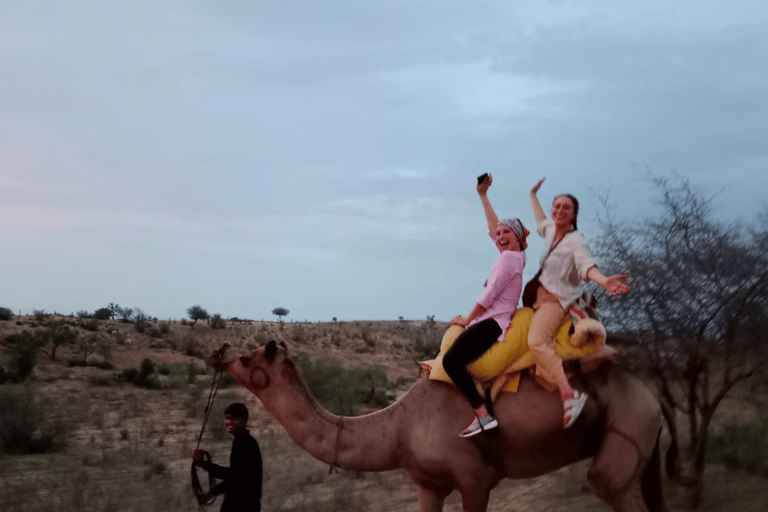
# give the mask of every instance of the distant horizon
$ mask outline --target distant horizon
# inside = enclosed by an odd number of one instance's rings
[[[429,322],[429,318],[410,318],[404,317],[401,321],[399,318],[389,319],[384,318],[376,319],[346,319],[338,318],[334,321],[333,319],[323,320],[296,319],[292,318],[282,320],[282,323],[331,323],[356,322]],[[222,318],[228,321],[235,319],[245,322],[280,323],[277,319],[246,317],[241,317],[234,315],[229,317],[222,314]],[[61,311],[49,310],[42,310],[46,315],[64,318],[77,317],[79,310],[71,313],[62,313]],[[183,320],[191,323],[188,317],[177,318],[171,317],[161,317],[147,314],[148,318],[164,321],[166,320],[180,322]],[[25,313],[13,310],[14,316],[35,317],[34,310]],[[434,318],[435,323],[449,323],[451,320],[441,320]],[[199,320],[197,324],[207,323],[207,320]],[[118,318],[112,319],[112,321],[123,322]],[[87,311],[91,316],[96,311]],[[208,312],[215,315],[217,312]],[[133,320],[124,323],[133,323]]]

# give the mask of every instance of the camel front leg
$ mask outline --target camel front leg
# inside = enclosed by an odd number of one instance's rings
[[[452,490],[447,490],[447,492],[443,489],[431,486],[419,485],[418,490],[418,494],[419,512],[442,512],[444,500]]]
[[[486,512],[489,499],[489,490],[485,489],[477,489],[470,492],[462,493],[462,498],[463,512]]]

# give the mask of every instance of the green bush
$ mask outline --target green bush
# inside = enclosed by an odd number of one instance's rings
[[[40,340],[42,346],[51,346],[51,351],[49,355],[51,360],[55,360],[57,348],[67,346],[74,345],[77,341],[80,333],[70,327],[71,323],[66,320],[62,319],[60,320],[50,320],[45,322],[43,327],[39,329],[35,332],[35,336]]]
[[[219,313],[216,313],[211,316],[209,320],[210,325],[214,329],[224,329],[226,326],[226,322]]]
[[[381,407],[388,405],[394,398],[386,392],[392,388],[392,384],[388,381],[385,371],[377,367],[362,367],[350,369],[346,369],[334,360],[322,359],[313,362],[308,355],[301,353],[294,360],[301,372],[313,396],[326,408],[335,414],[344,415],[354,415],[358,414],[360,407],[366,405]]]
[[[32,314],[37,322],[42,322],[50,316],[51,315],[44,310],[33,310]]]
[[[14,317],[12,310],[8,308],[4,307],[0,307],[0,321],[5,321],[10,320]]]
[[[8,336],[5,339],[6,346],[5,363],[5,370],[3,373],[3,382],[21,382],[27,379],[32,373],[37,361],[37,355],[42,345],[43,341],[40,337],[25,330],[20,333]]]
[[[133,368],[123,370],[115,375],[117,379],[134,385],[140,387],[151,389],[157,389],[161,387],[158,377],[155,371],[155,366],[149,358],[146,358],[142,361],[139,369]]]
[[[709,434],[710,438],[707,447],[707,461],[721,463],[732,470],[740,470],[750,473],[768,476],[768,413],[764,415],[756,421],[745,423],[728,423],[718,428],[711,430]]]
[[[107,320],[112,318],[112,311],[108,308],[98,308],[94,313],[93,317],[98,320]]]
[[[187,379],[189,383],[193,383],[198,375],[205,375],[207,370],[196,365],[191,361],[188,363],[183,363],[179,362],[173,363],[158,363],[155,368],[155,370],[158,374],[171,377],[182,377]]]
[[[64,449],[64,429],[61,423],[50,422],[45,420],[41,409],[35,401],[29,386],[25,385],[6,385],[0,387],[0,451],[9,454],[30,454],[60,451]]]
[[[94,332],[98,332],[99,328],[99,320],[95,318],[91,318],[89,319],[82,319],[78,322],[78,326],[83,329],[89,331]]]

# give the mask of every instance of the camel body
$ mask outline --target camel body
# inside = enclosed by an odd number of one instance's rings
[[[419,512],[441,512],[445,498],[455,489],[461,493],[464,512],[486,512],[490,492],[502,478],[528,478],[542,475],[582,459],[593,457],[588,476],[598,495],[617,512],[665,511],[661,490],[658,438],[661,426],[660,407],[655,397],[637,378],[610,363],[573,378],[573,386],[591,395],[578,421],[569,430],[562,429],[562,404],[558,395],[545,390],[532,378],[523,375],[516,393],[501,393],[493,406],[500,427],[471,438],[460,438],[458,434],[473,419],[473,412],[465,397],[451,384],[422,377],[395,403],[379,411],[359,417],[336,416],[323,409],[310,394],[284,345],[271,342],[249,354],[242,354],[226,344],[207,359],[210,365],[225,371],[257,396],[295,442],[316,459],[341,468],[360,471],[406,470],[418,487]]]

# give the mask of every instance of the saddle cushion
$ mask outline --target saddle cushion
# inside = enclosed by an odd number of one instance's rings
[[[519,379],[519,372],[536,364],[529,350],[527,341],[533,310],[523,307],[516,312],[503,342],[496,343],[482,356],[467,367],[479,385],[491,384],[492,394],[502,391],[516,392]],[[599,351],[605,343],[605,331],[597,321],[598,328],[588,322],[579,322],[578,328],[572,333],[577,336],[580,346],[573,346],[571,336],[573,321],[568,315],[556,335],[556,353],[563,359],[583,358]],[[439,353],[436,359],[419,363],[429,372],[429,379],[452,383],[442,365],[442,357],[465,328],[451,325],[444,335]]]

